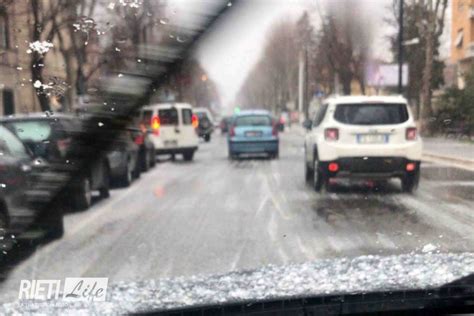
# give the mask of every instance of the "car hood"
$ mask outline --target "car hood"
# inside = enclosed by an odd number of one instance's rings
[[[371,255],[358,257],[351,259],[346,258],[318,260],[313,262],[280,266],[271,265],[255,270],[230,273],[212,276],[199,276],[129,282],[114,282],[110,279],[106,302],[90,302],[34,301],[19,301],[3,304],[0,309],[1,314],[41,312],[48,314],[82,313],[87,314],[118,314],[149,311],[156,311],[199,306],[209,306],[240,302],[255,302],[273,299],[281,299],[324,296],[338,294],[367,293],[427,289],[436,288],[474,273],[474,253],[455,254],[451,253],[411,254],[384,257]]]

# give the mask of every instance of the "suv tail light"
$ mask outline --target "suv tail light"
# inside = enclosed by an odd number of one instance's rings
[[[151,127],[154,135],[155,135],[159,136],[160,132],[160,120],[159,116],[153,116],[151,120]]]
[[[406,133],[406,140],[416,140],[417,138],[417,128],[411,127],[412,128],[407,128]]]
[[[230,137],[234,137],[235,135],[235,127],[233,126],[231,126],[229,133]]]
[[[197,115],[195,114],[193,114],[192,117],[192,125],[195,129],[196,128],[199,126],[199,119]]]
[[[325,139],[329,141],[337,141],[339,137],[339,132],[337,128],[326,128],[325,131],[324,136],[325,134]]]

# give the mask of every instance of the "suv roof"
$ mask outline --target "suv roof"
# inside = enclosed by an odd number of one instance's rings
[[[323,102],[327,103],[340,104],[363,103],[377,103],[375,102],[382,103],[407,103],[407,100],[403,97],[398,95],[394,96],[368,96],[361,95],[357,96],[333,96],[328,98]]]

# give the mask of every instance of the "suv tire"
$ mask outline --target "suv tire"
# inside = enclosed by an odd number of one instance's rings
[[[313,187],[316,192],[320,192],[327,187],[327,182],[328,182],[325,175],[321,170],[319,162],[317,158],[314,158],[313,163]]]
[[[420,174],[419,170],[418,170],[412,174],[407,174],[401,179],[402,181],[402,191],[405,192],[409,193],[413,193],[417,190],[419,182]]]

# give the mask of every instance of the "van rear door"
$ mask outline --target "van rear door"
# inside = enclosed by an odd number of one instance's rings
[[[169,108],[164,108],[158,109],[158,114],[160,121],[160,135],[163,140],[163,144],[165,148],[174,148],[180,146],[179,141],[180,128],[179,123],[179,111],[174,107]]]

